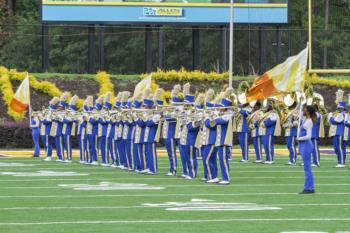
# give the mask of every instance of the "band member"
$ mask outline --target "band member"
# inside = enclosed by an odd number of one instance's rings
[[[287,95],[284,99],[284,103],[288,108],[288,112],[282,123],[282,127],[284,128],[287,147],[289,152],[289,160],[288,165],[295,165],[296,163],[297,158],[296,143],[297,132],[298,122],[298,113],[296,109],[297,104],[295,100],[295,98],[290,95]]]
[[[298,141],[299,146],[299,150],[302,157],[305,175],[305,182],[303,191],[299,194],[309,194],[314,193],[314,180],[312,171],[311,166],[311,154],[313,150],[313,145],[311,140],[313,123],[317,121],[317,118],[315,110],[312,106],[307,106],[303,108],[303,119],[301,124],[299,127]]]
[[[274,99],[270,99],[266,101],[266,109],[263,118],[260,122],[259,127],[259,135],[261,135],[261,138],[264,149],[266,155],[266,159],[265,163],[268,164],[273,164],[274,162],[274,137],[276,136],[280,136],[281,134],[281,130],[280,119],[278,114],[274,108]]]
[[[197,161],[197,150],[195,144],[197,136],[199,129],[199,124],[194,120],[195,113],[192,107],[195,100],[195,96],[190,95],[190,84],[186,83],[183,88],[184,98],[184,106],[186,113],[185,118],[180,120],[184,122],[181,127],[180,142],[179,149],[181,158],[186,161],[185,166],[187,166],[188,175],[184,178],[189,179],[194,179],[197,175],[197,170],[198,166]]]
[[[314,93],[314,99],[313,97],[314,104],[314,108],[316,112],[317,120],[313,125],[312,134],[313,149],[312,154],[313,162],[312,166],[319,167],[320,165],[320,152],[319,148],[320,142],[320,138],[324,138],[325,135],[324,130],[324,126],[323,115],[321,111],[324,110],[323,112],[326,113],[325,109],[324,108],[324,102],[323,98],[320,94],[316,93]]]
[[[336,94],[336,98],[337,108],[336,112],[328,114],[328,120],[330,124],[329,133],[329,137],[331,137],[334,150],[337,156],[338,163],[336,167],[339,168],[344,168],[345,166],[346,150],[346,146],[343,140],[345,123],[345,114],[344,109],[345,111],[346,104],[343,100],[343,93],[345,93],[341,90],[338,90]]]
[[[89,159],[88,141],[86,132],[88,116],[85,114],[88,114],[93,105],[93,98],[92,96],[88,96],[85,100],[83,104],[82,112],[82,116],[79,117],[78,122],[78,126],[77,135],[80,153],[80,164],[84,164],[88,163]]]
[[[98,118],[96,110],[94,107],[90,107],[89,112],[90,110],[90,114],[88,116],[86,128],[87,142],[87,147],[89,152],[88,155],[87,164],[96,165],[98,165],[97,158],[97,151],[96,147],[97,139],[97,120]]]
[[[78,97],[76,95],[71,98],[68,107],[69,108],[64,117],[63,124],[62,132],[64,145],[64,149],[66,153],[66,157],[65,162],[72,162],[72,136],[75,136],[76,126],[76,121],[74,118],[74,114],[77,110],[76,101],[77,103]]]
[[[256,156],[255,164],[256,163],[262,163],[262,146],[261,137],[259,134],[259,124],[260,122],[263,118],[264,114],[262,110],[261,109],[261,102],[256,102],[253,108],[253,112],[252,113],[249,117],[248,120],[248,124],[251,131],[251,136],[253,139],[253,143]]]
[[[135,123],[132,116],[130,111],[129,113],[128,111],[123,114],[123,140],[125,145],[125,149],[126,157],[125,155],[126,161],[126,165],[129,171],[133,171],[134,169],[134,142],[133,144],[134,139],[135,127]],[[129,98],[126,105],[126,109],[130,109],[133,101],[133,98]]]
[[[233,139],[232,140],[233,132],[232,124],[233,113],[229,109],[232,105],[231,95],[234,91],[229,87],[225,92],[221,101],[221,108],[220,115],[215,119],[216,129],[216,140],[215,145],[218,155],[220,163],[220,167],[222,175],[222,180],[218,183],[221,184],[226,185],[230,183],[229,172],[230,172],[229,159],[226,153],[226,147],[231,147]]]
[[[122,127],[120,130],[120,121],[121,117],[119,115],[115,115],[114,120],[114,145],[115,159],[115,163],[114,161],[115,166],[119,168],[123,168],[121,161],[120,151],[121,147],[120,143],[122,136],[121,138],[122,132]],[[119,112],[120,111],[122,104],[122,102],[123,92],[119,92],[116,98],[115,105],[115,110],[116,108]]]
[[[108,153],[107,140],[107,131],[109,118],[108,107],[111,107],[110,100],[111,96],[111,92],[106,92],[101,98],[103,103],[102,110],[99,112],[101,113],[98,119],[98,138],[99,146],[101,154],[101,166],[107,167],[111,165],[109,165],[107,153]]]
[[[169,161],[169,172],[166,174],[169,176],[175,176],[177,172],[177,161],[176,146],[179,145],[179,141],[176,136],[176,127],[177,123],[176,118],[176,114],[175,110],[164,115],[165,120],[162,125],[162,134],[167,152]],[[181,90],[181,86],[179,85],[175,85],[174,88],[171,93],[171,99],[170,101],[171,105],[177,105],[182,104],[182,100],[179,96],[179,94]],[[184,168],[183,173],[183,174],[187,175],[187,168]]]
[[[149,172],[146,173],[151,175],[156,174],[158,168],[157,159],[156,148],[158,125],[160,119],[160,115],[158,114],[150,114],[150,113],[146,111],[145,116],[145,130],[144,135],[145,151],[147,163],[147,168],[148,166]],[[154,106],[154,102],[152,98],[149,94],[149,98],[144,98],[143,102],[143,106],[147,109],[151,110]]]
[[[31,118],[30,126],[32,133],[32,137],[34,145],[34,150],[33,157],[39,157],[40,155],[40,146],[39,142],[40,134],[40,121],[37,112],[33,112]]]
[[[251,113],[252,110],[247,100],[246,96],[246,92],[249,88],[249,84],[245,81],[240,83],[239,87],[239,91],[243,92],[238,95],[238,100],[241,105],[242,106],[238,109],[238,113],[235,120],[236,128],[236,132],[238,133],[239,141],[242,153],[242,158],[241,162],[248,162],[249,158],[249,145],[248,141],[249,129],[247,121],[247,119]]]
[[[134,128],[135,128],[134,133],[133,142],[133,146],[134,152],[133,150],[134,159],[133,157],[134,163],[134,168],[135,172],[140,173],[144,168],[142,163],[143,157],[142,158],[143,150],[143,144],[139,142],[141,142],[141,138],[145,137],[144,136],[144,128],[139,126],[138,121],[139,121],[138,117],[138,113],[136,111],[132,113],[132,119],[135,125]],[[141,108],[143,100],[142,97],[142,93],[134,93],[134,100],[132,104],[132,107],[137,110]]]
[[[124,121],[124,117],[123,115],[119,118],[117,134],[118,142],[118,150],[120,158],[120,168],[124,170],[128,170],[129,168],[129,162],[126,151],[125,147],[126,139],[123,138],[124,127],[125,128],[126,128],[123,119]],[[130,96],[130,92],[128,91],[124,91],[121,98],[121,108],[122,112],[126,110],[128,107],[128,100]]]
[[[58,97],[55,97],[50,100],[48,109],[46,113],[43,117],[41,121],[43,127],[41,127],[41,135],[45,135],[45,137],[42,136],[43,142],[45,143],[46,155],[45,161],[51,161],[52,159],[52,143],[54,142],[55,138],[50,134],[52,125],[52,118],[53,112],[57,110],[57,105],[59,102],[60,101]]]
[[[206,183],[215,183],[219,182],[217,171],[217,167],[216,158],[217,153],[215,145],[216,139],[216,126],[214,120],[216,112],[215,111],[215,106],[213,102],[208,101],[213,98],[207,97],[211,95],[211,93],[208,93],[211,90],[208,90],[206,95],[206,108],[213,111],[209,114],[204,115],[204,122],[203,126],[201,133],[202,156],[204,166],[204,178],[207,179]]]

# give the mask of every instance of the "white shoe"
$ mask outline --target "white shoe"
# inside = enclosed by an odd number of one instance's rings
[[[52,157],[47,157],[42,161],[52,161]]]
[[[317,167],[317,165],[315,164],[310,165],[313,167]]]
[[[115,164],[111,164],[112,169],[113,168],[117,168],[118,166]]]
[[[145,169],[140,172],[142,173],[147,173],[151,171],[149,169]]]
[[[205,178],[201,178],[201,181],[207,181],[207,179]]]
[[[256,160],[255,163],[263,163],[263,161],[261,160]]]
[[[99,165],[97,161],[94,161],[89,164],[95,166]]]
[[[110,165],[107,163],[101,163],[101,166],[105,167],[109,167]]]
[[[189,176],[186,176],[185,179],[190,180],[194,179],[193,178]]]
[[[165,175],[168,176],[174,176],[175,174],[171,172],[169,172]]]
[[[239,162],[245,163],[249,161],[248,160],[243,159]]]
[[[184,174],[181,175],[182,178],[186,178],[188,176]]]
[[[231,183],[229,181],[225,181],[223,180],[218,183],[221,185],[227,185]]]
[[[209,183],[218,183],[219,181],[219,179],[217,178],[212,179],[205,182]]]
[[[87,163],[83,160],[80,160],[79,162],[80,164],[84,164]]]
[[[122,171],[123,170],[127,170],[128,168],[122,165],[121,166]]]
[[[155,175],[156,173],[150,171],[145,174],[149,175]]]
[[[65,162],[61,159],[57,159],[56,162]]]
[[[266,161],[263,163],[270,165],[271,165],[275,162],[271,161]]]
[[[288,162],[287,164],[291,166],[294,166],[296,164],[292,162]]]
[[[337,163],[336,168],[345,168],[345,165],[343,164],[338,164]]]
[[[134,171],[134,169],[132,168],[128,168],[128,171]]]

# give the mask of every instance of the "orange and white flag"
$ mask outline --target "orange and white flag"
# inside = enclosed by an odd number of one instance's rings
[[[289,57],[286,61],[278,65],[261,76],[255,79],[252,86],[247,93],[247,97],[249,101],[258,100],[263,100],[269,97],[279,95],[283,93],[288,93],[303,90],[307,65],[308,52],[308,48],[306,48],[297,55]]]
[[[21,114],[22,113],[29,107],[30,103],[30,93],[29,86],[30,88],[29,82],[29,78],[28,73],[25,79],[24,79],[18,88],[14,96],[11,101],[10,106],[11,109],[16,112]]]

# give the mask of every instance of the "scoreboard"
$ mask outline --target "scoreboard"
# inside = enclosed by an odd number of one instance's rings
[[[41,15],[43,23],[88,23],[95,24],[110,23],[114,24],[137,23],[155,23],[164,24],[168,23],[189,24],[225,24],[229,23],[230,15],[230,5],[229,0],[161,0],[157,1],[143,0],[115,0],[93,1],[69,0],[43,0],[41,7]],[[286,24],[289,22],[288,11],[288,0],[234,0],[234,22],[240,24]]]

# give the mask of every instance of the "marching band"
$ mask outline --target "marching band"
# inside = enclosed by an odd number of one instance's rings
[[[298,141],[306,135],[310,125],[301,112],[302,105],[312,106],[316,111],[309,140],[312,166],[320,166],[319,141],[324,135],[324,123],[329,124],[329,132],[338,161],[337,168],[345,167],[346,153],[346,146],[350,141],[350,115],[346,111],[346,103],[343,99],[344,92],[340,89],[336,94],[337,111],[329,114],[325,111],[323,98],[319,93],[314,93],[311,86],[307,86],[303,93],[293,93],[280,97],[274,97],[259,101],[248,101],[246,94],[249,88],[248,82],[241,82],[237,93],[230,87],[216,95],[213,89],[196,95],[191,94],[191,87],[189,83],[183,86],[175,85],[172,91],[169,105],[162,99],[163,90],[158,88],[153,95],[150,89],[146,89],[141,93],[120,92],[115,98],[115,104],[111,103],[111,92],[98,97],[94,103],[92,95],[86,98],[80,111],[77,106],[78,96],[69,97],[69,93],[65,92],[60,98],[54,97],[49,103],[48,108],[32,113],[31,122],[32,134],[35,147],[34,156],[40,156],[39,138],[41,139],[46,155],[45,161],[51,161],[53,148],[56,147],[57,161],[71,163],[72,159],[72,139],[77,137],[81,164],[109,166],[139,173],[154,175],[158,172],[156,145],[162,137],[169,160],[168,176],[175,176],[180,172],[183,178],[191,180],[198,177],[198,158],[202,158],[204,173],[203,180],[209,183],[229,184],[230,180],[230,161],[234,133],[237,134],[242,155],[241,163],[249,162],[249,142],[252,140],[255,154],[255,163],[274,164],[274,137],[280,136],[283,129],[289,156],[288,165],[295,165],[297,161],[297,148],[304,144]],[[217,159],[221,173],[221,180],[218,176]],[[182,165],[178,170],[178,154]]]

